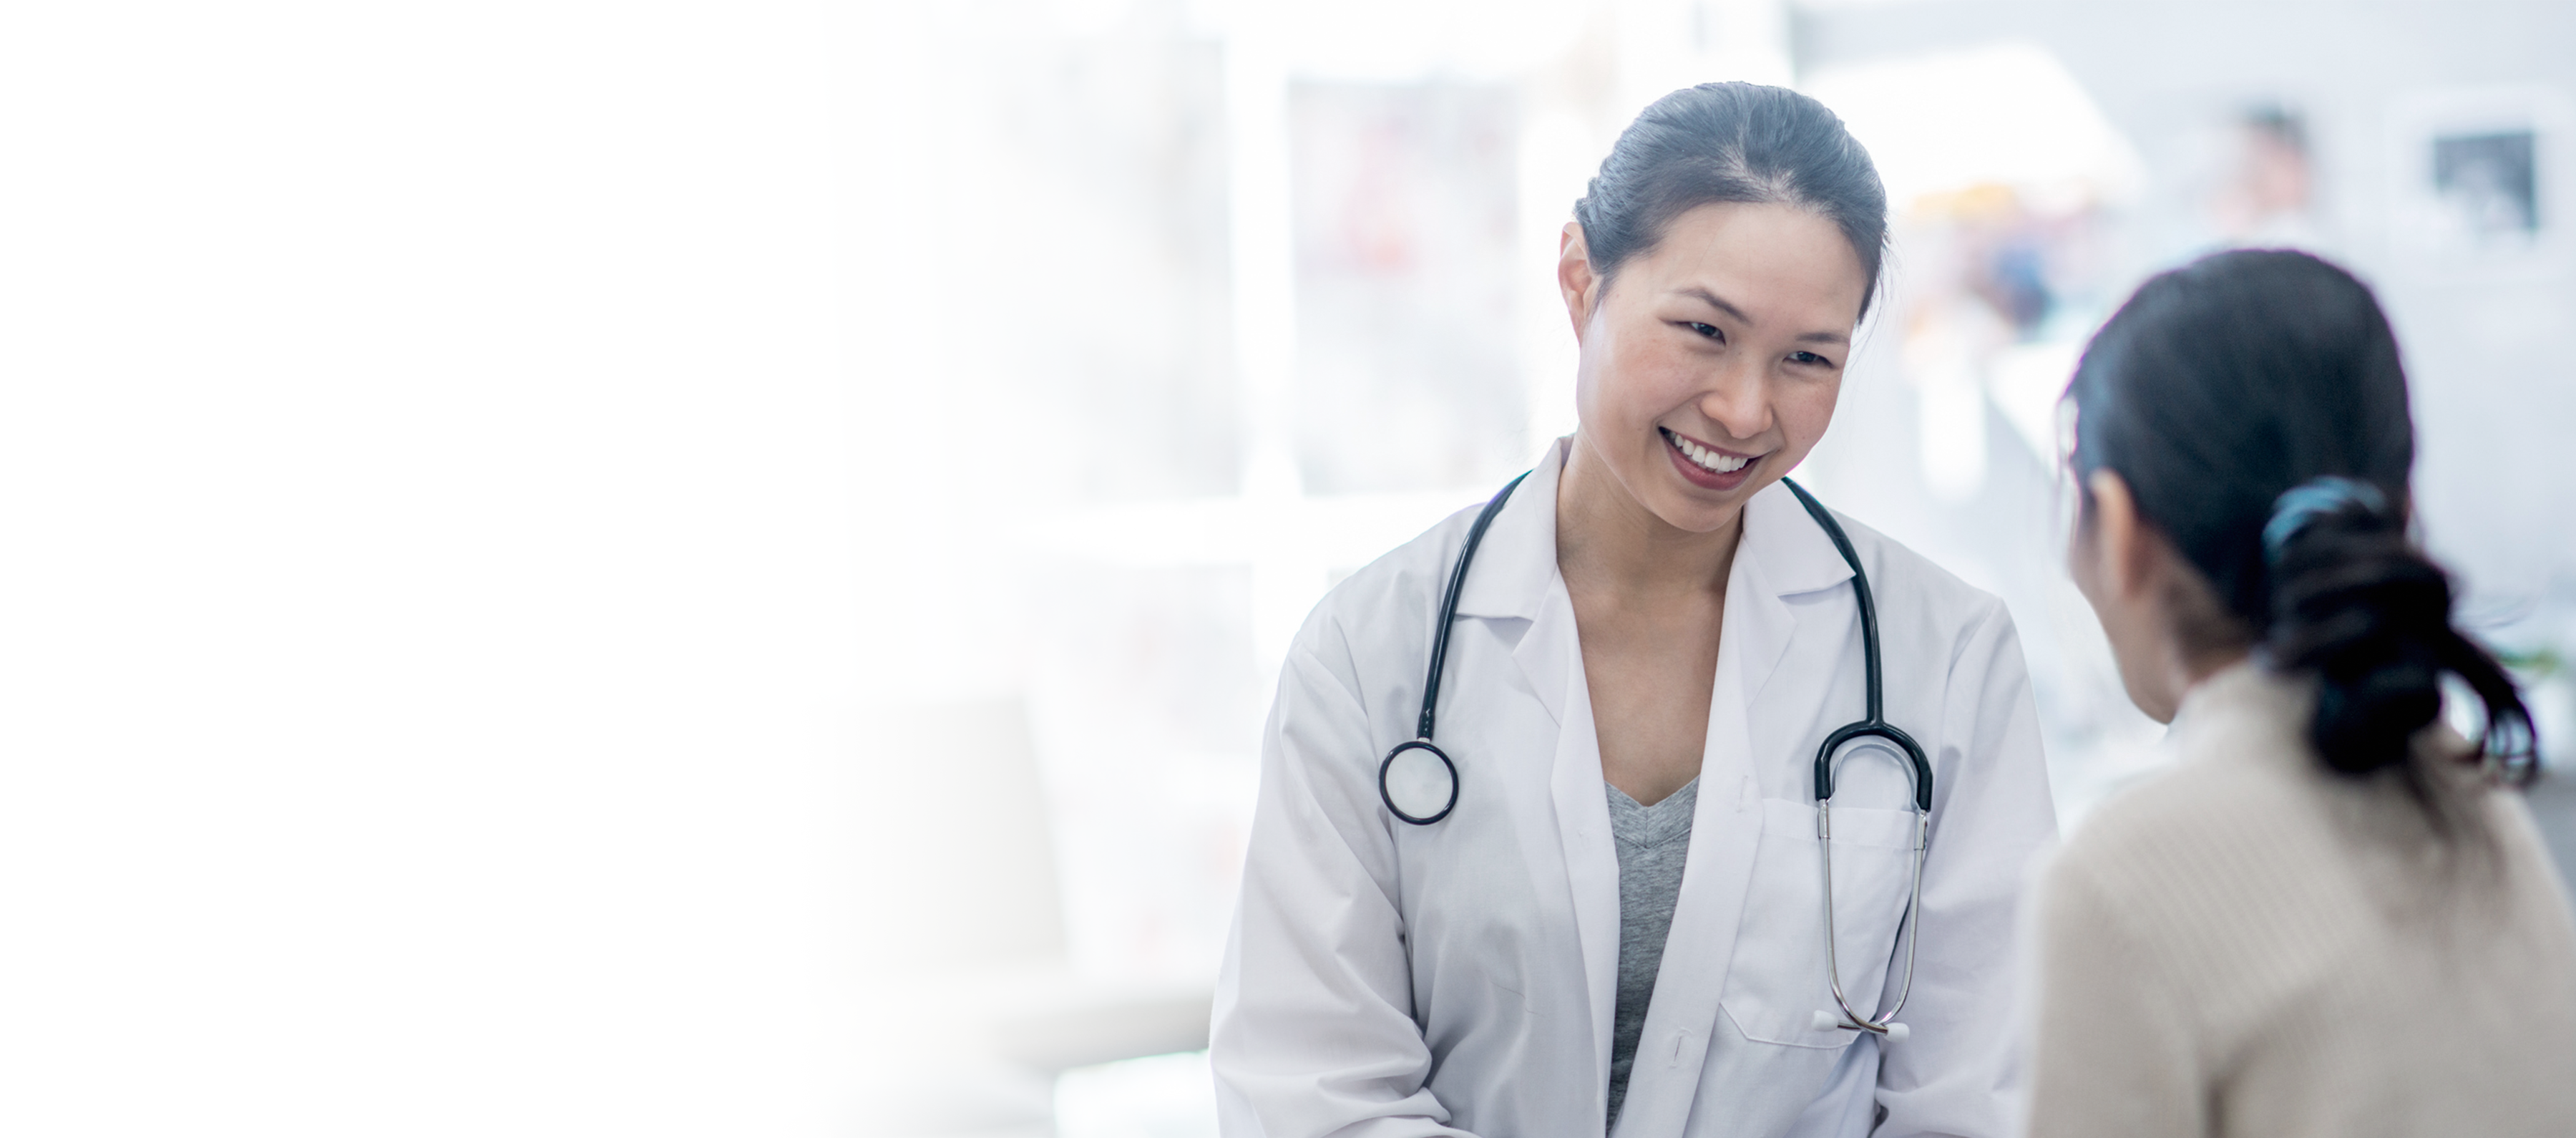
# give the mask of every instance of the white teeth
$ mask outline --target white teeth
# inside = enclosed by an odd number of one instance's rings
[[[1749,458],[1728,456],[1702,446],[1667,431],[1665,436],[1694,463],[1714,473],[1729,473],[1741,469],[1750,462]]]

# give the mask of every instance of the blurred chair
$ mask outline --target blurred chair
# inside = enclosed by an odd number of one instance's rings
[[[1103,984],[1078,977],[1070,967],[1051,829],[1023,702],[1014,698],[885,707],[866,728],[860,786],[869,910],[863,918],[868,960],[860,1053],[871,1067],[861,1132],[893,1138],[1031,1138],[1051,1134],[1053,1078],[1067,1068],[1204,1048],[1212,993],[1203,986]]]

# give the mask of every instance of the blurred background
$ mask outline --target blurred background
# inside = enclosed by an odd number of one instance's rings
[[[888,1029],[876,1038],[889,1133],[975,1130],[1098,1135],[1211,1134],[1200,1016],[1225,935],[1255,781],[1259,725],[1287,638],[1328,585],[1449,512],[1482,500],[1571,425],[1572,340],[1551,274],[1559,228],[1615,135],[1646,102],[1680,85],[1722,78],[1797,85],[1838,111],[1877,158],[1898,217],[1889,289],[1856,350],[1833,431],[1799,474],[1827,500],[2008,600],[2028,653],[2064,821],[2152,765],[2161,730],[2126,703],[2092,615],[2062,575],[2057,399],[2083,341],[2144,276],[2227,246],[2297,246],[2342,262],[2374,284],[2397,325],[2416,387],[2424,536],[2469,585],[2468,621],[2524,665],[2552,748],[2572,741],[2564,653],[2576,614],[2576,493],[2553,466],[2576,422],[2576,183],[2569,176],[2576,5],[2495,3],[2139,3],[2008,0],[1316,0],[1293,4],[1071,0],[931,6],[886,17],[917,44],[882,175],[903,184],[925,292],[906,385],[922,420],[963,419],[1022,462],[968,463],[938,427],[883,443],[939,553],[907,559],[903,602],[925,622],[892,683],[881,782],[879,836],[909,898],[883,911]],[[963,777],[1017,796],[1013,842],[960,858],[952,822],[916,806]],[[961,1063],[961,1002],[1008,977],[983,1075]],[[1031,924],[1006,931],[960,915],[1007,894]]]
[[[2553,766],[2576,767],[2576,485],[2555,469],[2576,412],[2576,4],[2509,0],[948,0],[876,3],[17,6],[0,15],[0,908],[0,1114],[19,1133],[831,1133],[903,1138],[1184,1138],[1213,1134],[1204,1027],[1255,790],[1259,730],[1287,638],[1330,584],[1519,472],[1572,423],[1572,337],[1551,280],[1558,230],[1617,131],[1656,95],[1715,78],[1794,84],[1837,110],[1877,158],[1896,214],[1896,252],[1827,439],[1798,474],[1826,500],[2007,600],[2027,651],[2063,821],[2153,766],[2160,729],[2127,706],[2090,613],[2062,577],[2057,395],[2084,339],[2143,276],[2233,245],[2312,249],[2370,280],[2395,321],[2414,384],[2423,537],[2466,583],[2465,619],[2522,671]],[[2534,795],[2576,865],[2576,807],[2560,774]]]

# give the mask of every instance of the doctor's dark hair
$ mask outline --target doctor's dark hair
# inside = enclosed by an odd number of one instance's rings
[[[1863,265],[1866,287],[1860,312],[1864,316],[1876,291],[1887,244],[1887,204],[1884,189],[1869,155],[1831,111],[1812,98],[1784,88],[1731,82],[1703,84],[1673,92],[1650,104],[1621,135],[1574,210],[1594,273],[1607,283],[1625,262],[1654,248],[1673,219],[1693,208],[1712,203],[1782,204],[1809,210],[1835,223]]]
[[[2074,466],[2080,480],[2107,467],[2127,482],[2141,514],[2198,570],[2215,596],[2179,606],[2185,648],[2195,651],[2257,647],[2275,670],[2314,673],[2319,689],[2308,737],[2329,768],[2356,776],[2396,767],[2420,800],[2428,801],[2428,782],[2409,760],[2412,737],[2440,715],[2440,674],[2464,680],[2485,705],[2487,728],[2476,758],[2497,758],[2514,781],[2528,781],[2533,741],[2529,716],[2505,670],[2450,623],[2454,595],[2448,577],[2407,539],[2413,438],[2406,383],[2391,328],[2368,288],[2344,271],[2303,252],[2241,251],[2217,254],[2149,280],[2093,338],[2066,393],[2077,408]],[[2302,485],[2312,487],[2286,504],[2280,496]],[[2317,482],[2332,475],[2367,485]]]

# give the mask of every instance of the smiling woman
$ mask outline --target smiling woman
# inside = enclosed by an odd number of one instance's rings
[[[1866,153],[1821,104],[1784,89],[1712,83],[1659,99],[1620,139],[1563,233],[1557,279],[1577,343],[1577,429],[1484,509],[1464,511],[1344,581],[1315,609],[1288,654],[1270,724],[1240,911],[1220,979],[1210,1053],[1229,1135],[1998,1134],[2008,1130],[2011,911],[2023,863],[2055,830],[2024,665],[2003,605],[1857,523],[1837,519],[1780,484],[1829,428],[1853,332],[1875,287],[1886,234],[1884,196]],[[1385,772],[1428,753],[1412,770],[1436,781],[1423,809],[1399,812]]]
[[[1643,803],[1659,799],[1696,776],[1706,714],[1702,695],[1714,676],[1728,582],[1747,500],[1793,468],[1822,437],[1834,409],[1849,335],[1868,290],[1864,267],[1832,223],[1799,205],[1721,202],[1697,206],[1674,218],[1655,247],[1595,270],[1580,222],[1567,225],[1559,276],[1581,348],[1576,390],[1581,426],[1571,443],[1560,493],[1558,556],[1579,624],[1597,718],[1629,728],[1604,737],[1602,762],[1608,780]]]

